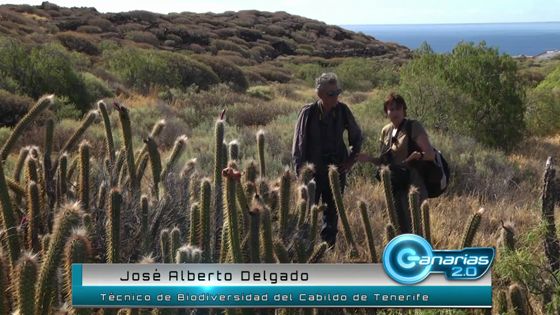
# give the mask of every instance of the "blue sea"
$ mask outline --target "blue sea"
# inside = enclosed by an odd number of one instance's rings
[[[560,22],[544,22],[540,23],[507,23],[485,24],[432,24],[410,25],[342,25],[340,26],[351,31],[362,32],[382,41],[399,43],[412,49],[418,48],[424,40],[437,52],[450,52],[460,41],[473,42],[477,43],[484,40],[488,46],[497,47],[501,53],[506,53],[513,56],[520,55],[533,56],[547,51],[560,49]]]

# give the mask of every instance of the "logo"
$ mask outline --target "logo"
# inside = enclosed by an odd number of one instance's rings
[[[427,278],[431,273],[443,273],[448,280],[475,280],[481,278],[489,269],[494,258],[495,254],[494,248],[488,247],[471,247],[460,250],[433,250],[431,245],[423,238],[414,234],[403,234],[396,237],[389,242],[383,251],[382,262],[383,266],[388,276],[397,282],[403,284],[415,284],[420,282]]]

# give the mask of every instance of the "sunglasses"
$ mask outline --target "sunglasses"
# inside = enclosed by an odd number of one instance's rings
[[[332,90],[326,93],[327,96],[332,97],[340,95],[342,93],[342,89],[338,89],[336,90]]]

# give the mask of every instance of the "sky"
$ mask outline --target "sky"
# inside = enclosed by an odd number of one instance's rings
[[[61,6],[94,7],[101,12],[118,12],[136,10],[144,10],[162,13],[190,11],[188,12],[213,12],[236,11],[250,9],[266,11],[283,11],[337,25],[364,24],[436,24],[459,23],[497,23],[520,22],[545,22],[560,21],[560,0],[341,0],[324,0],[320,1],[302,0],[269,1],[261,0],[159,0],[155,1],[105,0],[50,0]],[[0,1],[2,3],[39,5],[42,1],[28,1],[14,0],[10,1]]]

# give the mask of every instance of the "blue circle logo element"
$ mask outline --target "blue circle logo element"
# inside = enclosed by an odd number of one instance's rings
[[[384,249],[382,260],[383,266],[388,276],[397,282],[403,284],[414,284],[422,281],[430,274],[431,268],[431,262],[433,254],[431,245],[423,238],[414,234],[402,234],[391,240]]]

